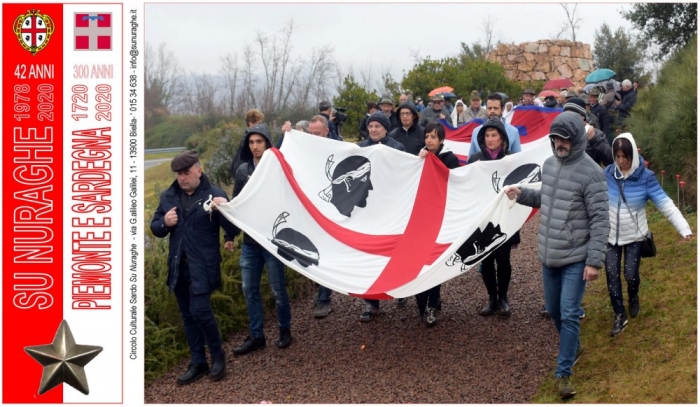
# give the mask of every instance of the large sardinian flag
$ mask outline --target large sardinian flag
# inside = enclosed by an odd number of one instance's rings
[[[224,215],[287,265],[314,281],[335,291],[369,299],[387,299],[417,294],[465,272],[520,229],[533,209],[512,203],[502,192],[504,185],[530,183],[538,189],[542,164],[552,152],[548,137],[533,142],[532,149],[494,161],[484,161],[449,171],[433,154],[424,159],[381,145],[364,148],[291,130],[286,136],[281,151],[273,148],[266,151],[240,195],[220,208]]]
[[[540,139],[548,134],[551,123],[558,114],[562,112],[562,109],[558,109],[534,106],[519,106],[514,109],[510,124],[518,129],[520,137],[521,147],[524,152],[537,144],[529,144],[532,142]],[[446,121],[440,120],[445,130],[446,137],[444,142],[454,153],[458,158],[462,165],[466,164],[472,140],[473,131],[479,126],[483,124],[484,120],[478,118],[454,127]]]

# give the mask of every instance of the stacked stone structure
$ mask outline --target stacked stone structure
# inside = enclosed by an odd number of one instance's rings
[[[578,87],[585,87],[585,77],[590,73],[595,70],[590,45],[566,40],[540,40],[536,42],[522,43],[518,45],[512,44],[501,44],[486,56],[486,60],[499,64],[505,68],[505,74],[509,79],[523,82],[561,78],[568,78]]]

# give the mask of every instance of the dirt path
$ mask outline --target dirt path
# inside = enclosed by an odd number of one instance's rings
[[[420,323],[414,297],[405,306],[398,308],[395,301],[382,302],[379,316],[369,323],[360,323],[358,319],[363,307],[363,300],[336,294],[332,297],[332,312],[326,319],[314,320],[311,298],[292,304],[292,330],[294,341],[290,348],[281,351],[274,346],[278,336],[274,315],[266,315],[265,333],[267,338],[267,348],[241,357],[232,357],[231,349],[242,342],[247,333],[234,334],[225,345],[228,365],[227,378],[215,384],[205,378],[188,386],[178,387],[174,380],[186,367],[186,361],[145,389],[145,402],[150,403],[259,403],[264,400],[276,403],[528,403],[545,376],[554,371],[558,340],[551,321],[539,315],[543,300],[540,264],[536,252],[536,230],[540,217],[534,217],[522,230],[522,245],[512,252],[513,275],[509,297],[512,309],[511,318],[481,317],[478,312],[488,299],[479,273],[471,271],[442,285],[443,306],[437,326],[431,329]]]

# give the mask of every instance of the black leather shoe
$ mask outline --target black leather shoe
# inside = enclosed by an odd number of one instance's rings
[[[208,374],[209,370],[208,366],[205,362],[205,364],[190,364],[186,372],[181,375],[177,377],[177,385],[186,385],[191,383]]]
[[[629,298],[629,311],[630,315],[633,319],[635,317],[639,314],[640,308],[639,300],[638,296],[633,297]]]
[[[291,331],[290,329],[280,329],[280,336],[278,341],[277,342],[277,347],[281,349],[282,349],[286,348],[290,346],[292,342],[292,338]]]
[[[510,316],[511,312],[509,304],[507,297],[501,297],[499,300],[500,311],[500,315],[506,317]]]
[[[245,340],[243,344],[239,346],[234,348],[233,351],[234,356],[238,356],[246,354],[253,351],[265,348],[266,344],[266,340],[264,336],[256,338],[251,337],[253,336],[248,336]]]
[[[218,381],[224,378],[226,374],[226,358],[223,352],[216,356],[212,356],[212,363],[210,373],[210,381]]]
[[[494,294],[493,296],[489,295],[489,301],[485,307],[480,311],[480,315],[485,316],[493,315],[498,309],[499,308],[497,298]]]

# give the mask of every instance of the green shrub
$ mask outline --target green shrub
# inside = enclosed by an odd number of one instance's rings
[[[695,209],[697,190],[697,37],[665,63],[660,72],[656,86],[641,90],[638,94],[638,99],[627,121],[628,129],[634,136],[642,155],[650,163],[649,167],[661,178],[661,170],[665,171],[664,188],[672,199],[676,202],[678,194],[676,174],[681,175],[681,180],[686,182],[684,192],[686,205]]]
[[[158,148],[177,147],[184,146],[187,139],[199,130],[202,124],[202,118],[191,116],[167,116],[161,122],[154,126],[145,130],[145,147],[149,149]]]

